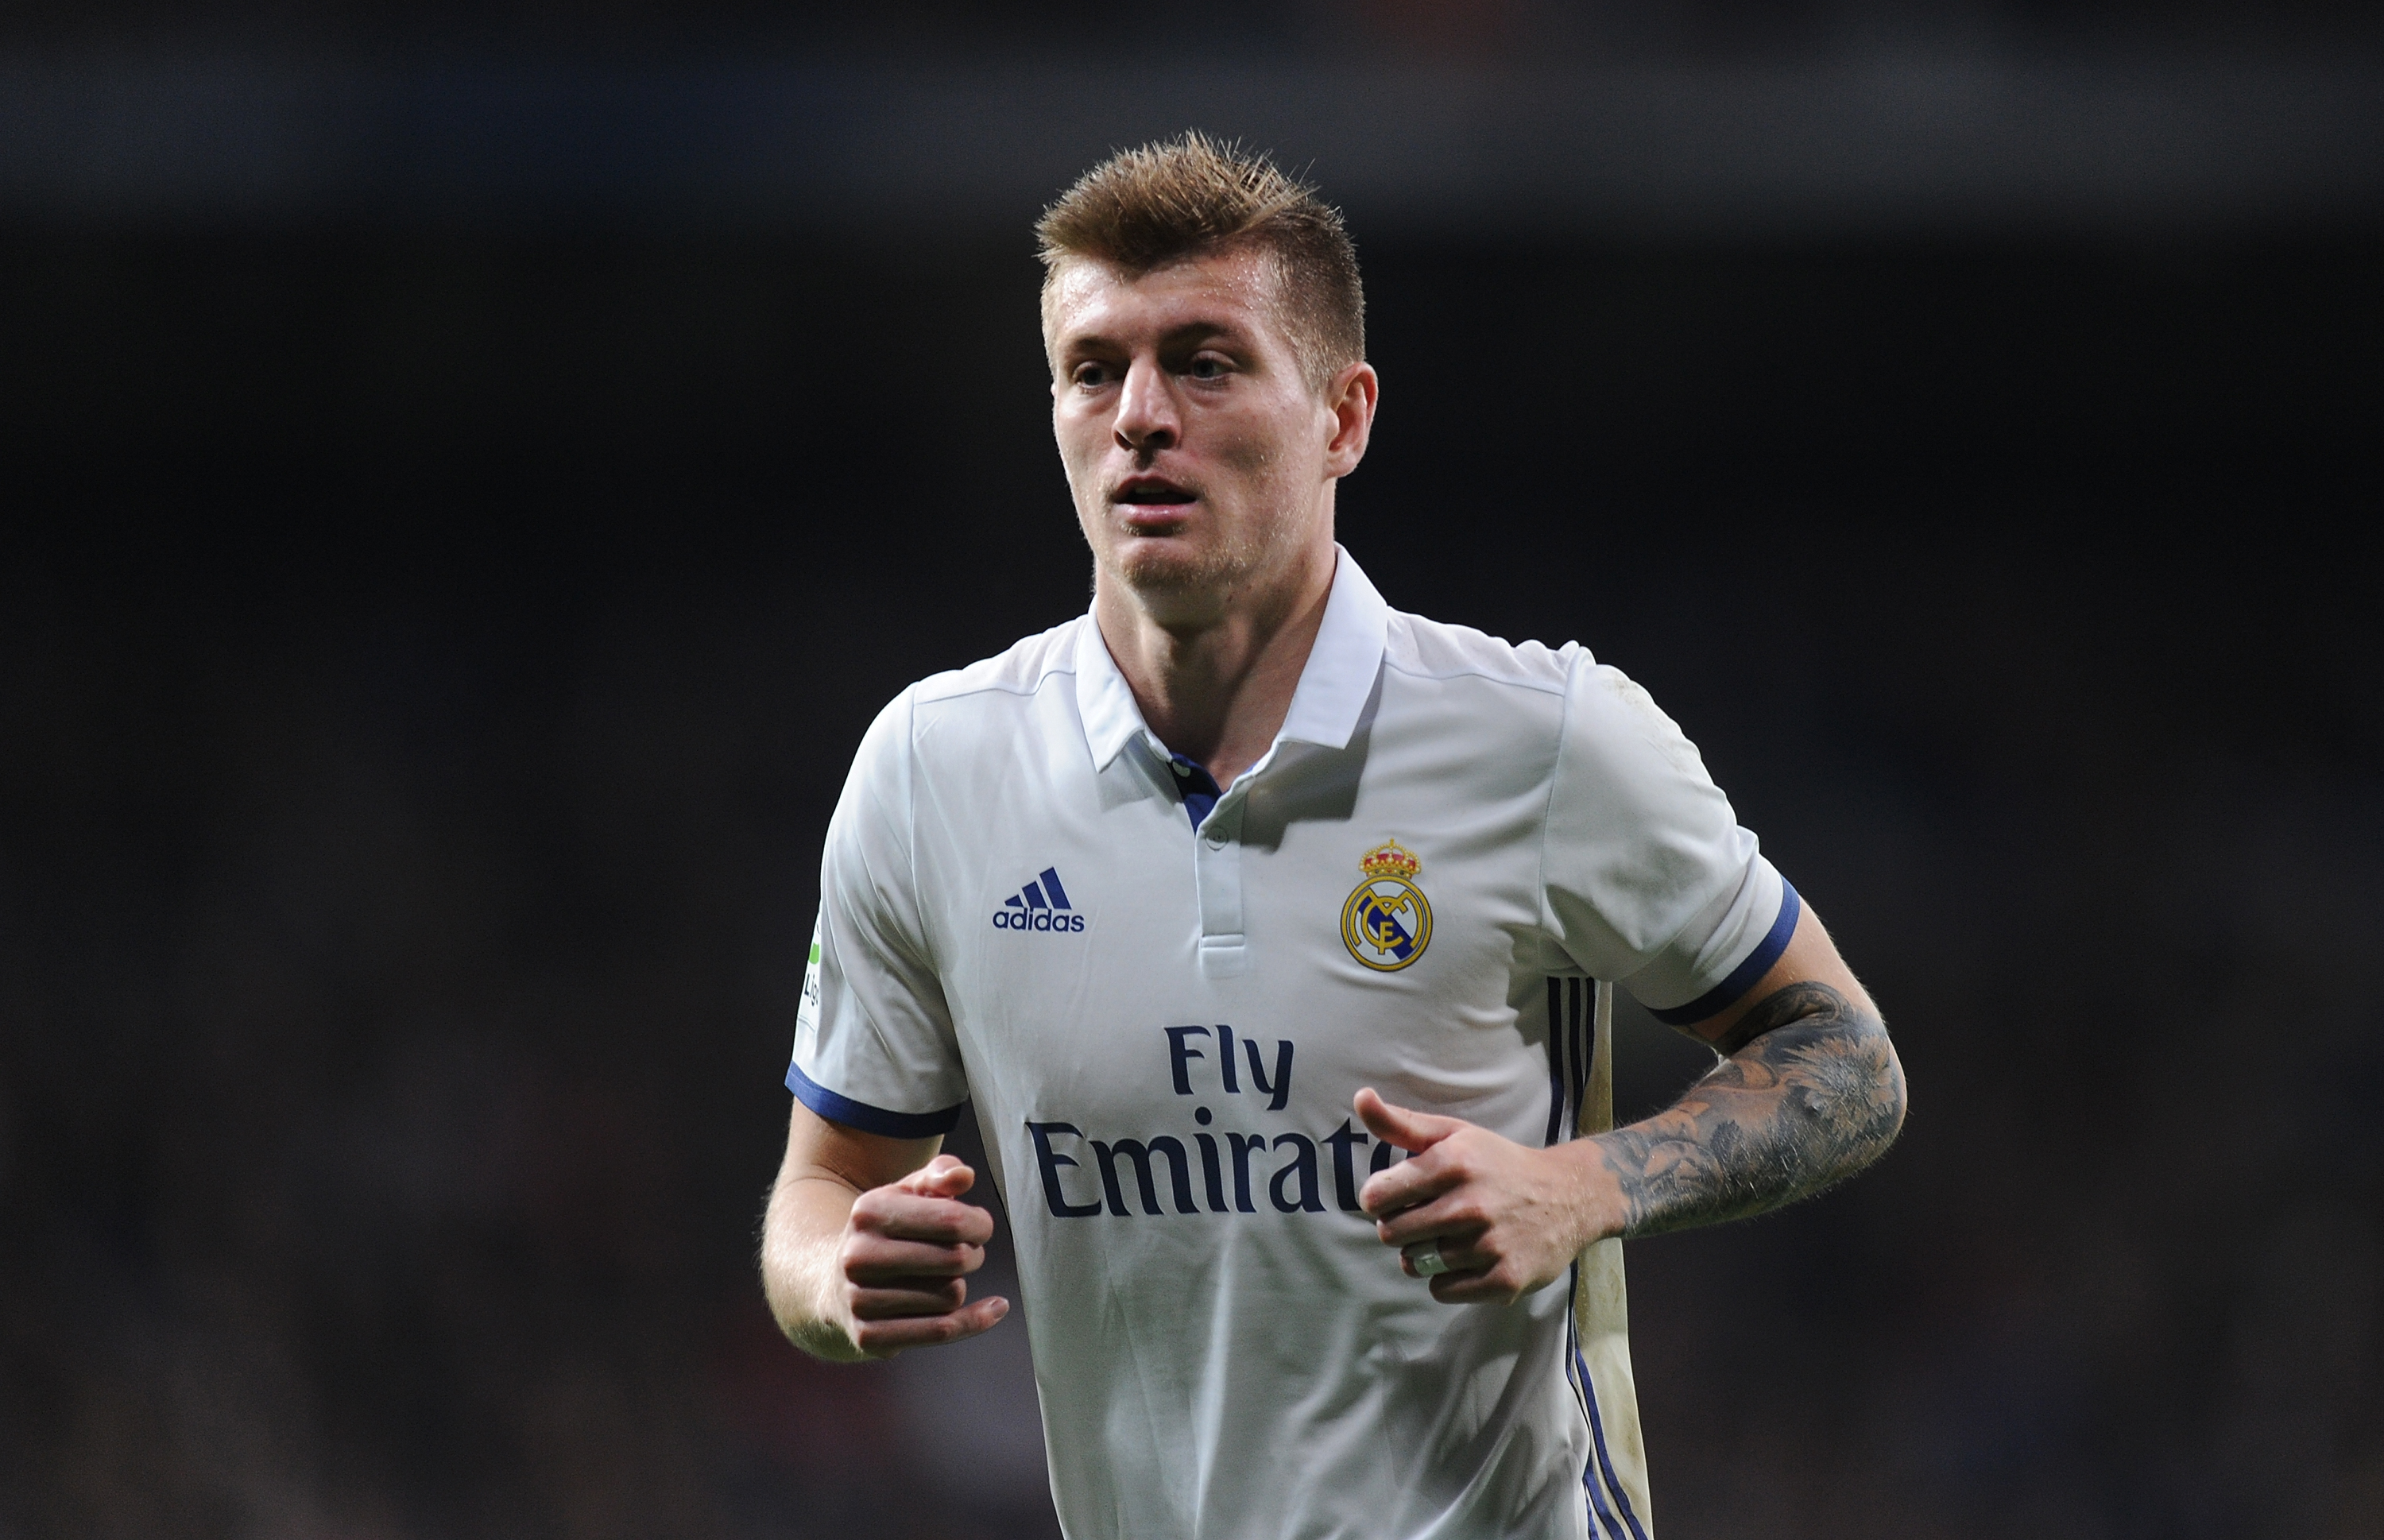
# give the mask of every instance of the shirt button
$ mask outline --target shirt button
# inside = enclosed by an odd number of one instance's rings
[[[1180,762],[1171,762],[1170,767],[1177,777],[1187,777],[1190,772],[1188,766]]]

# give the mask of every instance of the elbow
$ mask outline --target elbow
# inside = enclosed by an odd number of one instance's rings
[[[1905,1070],[1882,1023],[1876,1026],[1878,1056],[1870,1096],[1871,1127],[1860,1164],[1866,1166],[1881,1158],[1901,1135],[1908,1111],[1908,1087]]]
[[[1883,1025],[1875,1017],[1869,1017],[1833,1033],[1833,1049],[1826,1057],[1827,1071],[1818,1076],[1817,1093],[1807,1104],[1810,1113],[1826,1131],[1816,1149],[1829,1152],[1817,1173],[1823,1186],[1844,1180],[1879,1161],[1900,1135],[1908,1111],[1908,1089],[1903,1067]]]

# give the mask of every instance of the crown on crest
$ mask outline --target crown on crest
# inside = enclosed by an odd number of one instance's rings
[[[1421,871],[1420,858],[1399,846],[1394,838],[1368,852],[1361,860],[1361,868],[1369,878],[1394,877],[1403,879],[1412,878]]]

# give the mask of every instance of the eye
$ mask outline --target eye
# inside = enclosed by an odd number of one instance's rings
[[[1196,379],[1210,380],[1221,379],[1230,372],[1231,366],[1230,361],[1216,354],[1204,353],[1195,355],[1187,366],[1187,373]]]
[[[1110,382],[1111,377],[1105,366],[1099,363],[1087,361],[1075,366],[1070,375],[1071,384],[1085,390],[1099,389]]]

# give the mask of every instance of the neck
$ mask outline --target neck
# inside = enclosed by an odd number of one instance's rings
[[[1322,619],[1335,572],[1335,554],[1329,540],[1303,549],[1286,571],[1263,586],[1228,597],[1213,615],[1192,624],[1161,622],[1143,601],[1105,571],[1097,576],[1095,615],[1103,640],[1132,689],[1146,722],[1169,750],[1203,764],[1221,787],[1228,787],[1264,755],[1281,729]]]

